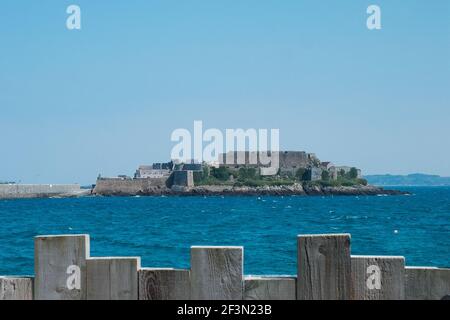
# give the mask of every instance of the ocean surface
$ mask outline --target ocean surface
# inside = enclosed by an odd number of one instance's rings
[[[413,192],[408,196],[359,196],[311,197],[299,196],[277,197],[241,197],[237,196],[217,197],[100,197],[69,199],[42,199],[0,200],[0,275],[33,275],[34,236],[49,234],[75,234],[86,233],[91,235],[91,256],[142,256],[142,266],[189,268],[190,245],[235,245],[244,246],[244,274],[296,274],[296,236],[300,234],[323,233],[352,233],[351,254],[377,255],[405,255],[407,265],[450,267],[450,187],[403,187],[398,189]]]

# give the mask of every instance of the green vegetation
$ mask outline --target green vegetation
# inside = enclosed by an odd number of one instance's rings
[[[352,167],[349,172],[348,174],[348,178],[352,179],[356,179],[358,177],[358,173],[356,168],[354,167]]]
[[[343,177],[339,177],[335,180],[326,180],[310,181],[302,183],[305,185],[312,186],[334,187],[341,187],[339,186],[349,187],[358,185],[362,185],[366,186],[368,184],[367,180],[363,179],[350,179]]]
[[[235,174],[235,173],[228,169],[229,168],[221,167],[217,168],[204,166],[204,167],[202,172],[194,172],[193,177],[194,175],[194,184],[199,186],[200,185],[233,185],[233,181],[230,180],[230,177]]]
[[[255,187],[272,186],[293,185],[296,181],[278,177],[257,177],[259,178],[251,179],[246,179],[240,178],[235,181],[234,186],[238,187],[243,186]]]
[[[196,186],[200,186],[205,185],[203,186],[211,185],[232,186],[235,184],[231,181],[225,181],[219,180],[216,178],[212,176],[209,176],[197,182],[194,181],[194,182]]]
[[[194,185],[195,183],[196,185],[200,183],[204,180],[204,176],[203,172],[202,172],[197,171],[193,172]]]
[[[249,179],[247,180],[256,179],[257,177],[257,172],[256,168],[251,167],[247,168],[243,167],[239,169],[238,174],[238,178],[241,179]]]
[[[224,185],[240,187],[243,186],[253,187],[274,186],[281,186],[292,185],[296,183],[312,186],[326,186],[335,187],[344,186],[367,185],[366,179],[358,179],[356,167],[351,169],[348,173],[342,172],[339,173],[337,179],[333,180],[329,171],[325,170],[322,173],[321,180],[315,181],[308,181],[308,172],[306,168],[299,168],[294,174],[290,172],[284,173],[280,176],[280,172],[275,176],[260,176],[258,168],[254,167],[243,167],[236,169],[224,167],[214,168],[205,166],[202,172],[194,172],[194,181],[195,185]]]
[[[347,172],[344,171],[346,170],[341,169],[338,173],[338,178],[342,178],[350,180],[357,180],[358,178],[358,172],[357,168],[353,167]]]
[[[205,184],[205,183],[210,177],[210,169],[208,166],[204,166],[202,171],[194,171],[193,174],[194,184],[196,185]]]
[[[220,181],[225,181],[229,180],[231,173],[230,175],[230,170],[225,167],[220,167],[218,168],[211,168],[211,176],[215,178]]]
[[[327,170],[323,170],[325,171],[322,171],[321,177],[322,181],[329,181],[330,179],[330,174]]]

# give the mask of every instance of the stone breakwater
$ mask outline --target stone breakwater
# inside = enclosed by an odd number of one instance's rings
[[[89,194],[90,190],[82,190],[78,184],[0,184],[0,199],[9,199],[32,198],[39,198],[62,197],[75,197]]]
[[[163,186],[153,186],[140,184],[140,188],[123,188],[119,185],[115,186],[111,185],[107,188],[103,187],[94,189],[93,194],[97,195],[112,196],[133,196],[140,195],[144,196],[161,195],[177,195],[194,196],[198,195],[202,196],[227,195],[247,195],[251,196],[260,195],[286,196],[290,195],[309,196],[346,195],[348,196],[362,195],[402,195],[407,193],[396,190],[388,190],[374,186],[362,186],[364,185],[352,186],[329,187],[321,186],[304,186],[300,184],[281,186],[269,186],[255,187],[243,186],[242,187],[213,185],[189,187],[191,188],[175,186],[171,188]]]

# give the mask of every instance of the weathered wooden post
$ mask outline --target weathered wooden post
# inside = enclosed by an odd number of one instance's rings
[[[338,300],[351,299],[353,295],[351,272],[350,243],[350,234],[325,234],[321,235],[298,235],[298,267],[297,290],[297,299],[302,300]]]
[[[404,279],[405,261],[404,257],[386,256],[351,256],[352,268],[352,275],[354,286],[354,300],[404,300]]]
[[[450,295],[450,268],[421,267],[405,267],[405,299],[410,300],[440,300],[445,298],[448,299]]]
[[[86,300],[86,260],[89,256],[89,235],[56,235],[54,236],[41,236],[35,237],[35,299],[40,300]]]
[[[140,268],[140,257],[102,257],[100,258],[91,258],[87,259],[87,300],[138,300],[138,271]]]
[[[195,300],[242,300],[243,296],[243,247],[209,247],[193,246],[191,249],[191,298]]]
[[[273,276],[269,277],[263,276],[246,276],[244,284],[244,300],[296,300],[296,277],[280,276]]]
[[[33,300],[33,277],[0,277],[0,300]]]
[[[138,271],[139,283],[139,300],[190,300],[190,270],[174,269],[150,268],[143,268]]]

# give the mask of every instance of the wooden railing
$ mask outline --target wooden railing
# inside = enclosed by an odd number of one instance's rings
[[[191,247],[191,266],[190,270],[151,268],[141,268],[140,257],[90,257],[90,242],[89,235],[71,235],[39,236],[35,238],[35,277],[0,277],[0,300],[12,299],[17,300],[43,299],[58,300],[108,300],[112,299],[129,300],[303,300],[355,299],[360,300],[446,299],[450,294],[450,269],[421,267],[405,267],[405,258],[400,256],[350,256],[350,234],[326,234],[322,235],[298,235],[298,276],[244,276],[243,270],[244,252],[243,247],[215,247],[199,246]]]

